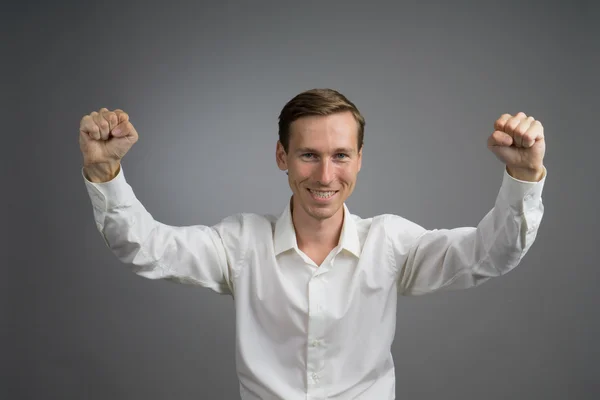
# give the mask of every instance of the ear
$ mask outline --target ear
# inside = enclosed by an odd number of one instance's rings
[[[358,153],[358,168],[357,172],[360,172],[362,164],[362,155],[364,144],[360,149]]]
[[[284,148],[280,141],[277,141],[276,150],[276,161],[278,166],[280,170],[285,171],[288,169],[287,162],[287,153],[286,153]]]

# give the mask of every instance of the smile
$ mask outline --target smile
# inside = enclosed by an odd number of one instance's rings
[[[314,198],[318,200],[326,200],[331,198],[339,191],[327,191],[317,190],[307,189],[311,194],[313,198]]]

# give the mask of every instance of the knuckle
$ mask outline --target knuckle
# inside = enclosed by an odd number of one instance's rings
[[[496,129],[500,129],[504,127],[510,118],[511,117],[507,114],[504,114],[498,118],[495,122],[494,125]]]
[[[119,109],[117,110],[115,110],[115,114],[117,117],[117,121],[128,121],[128,114],[123,111]]]
[[[87,132],[92,133],[98,130],[98,128],[95,123],[91,122],[93,123],[85,123],[82,129],[83,130]]]

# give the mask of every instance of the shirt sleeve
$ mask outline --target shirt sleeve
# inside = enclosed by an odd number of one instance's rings
[[[107,246],[121,262],[128,264],[134,273],[149,279],[162,279],[209,288],[220,294],[233,294],[233,282],[232,277],[239,251],[243,247],[240,241],[241,215],[234,215],[213,226],[198,225],[181,227],[170,226],[157,221],[153,217],[136,197],[131,187],[127,182],[122,167],[116,177],[110,181],[102,183],[94,183],[88,180],[82,170],[82,174],[92,204],[95,223]]]
[[[441,290],[465,289],[477,286],[491,278],[500,276],[510,271],[517,266],[528,251],[535,240],[543,214],[542,191],[546,178],[546,169],[540,182],[529,182],[518,180],[510,176],[505,169],[502,183],[493,208],[485,216],[476,227],[463,227],[452,229],[442,229],[426,230],[415,224],[400,223],[400,219],[390,218],[387,224],[388,239],[391,243],[392,257],[398,276],[398,290],[402,295],[419,295]]]

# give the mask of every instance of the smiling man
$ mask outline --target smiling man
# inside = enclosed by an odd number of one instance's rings
[[[488,148],[506,165],[495,204],[476,227],[428,230],[393,213],[364,219],[350,213],[344,202],[353,192],[361,166],[365,121],[355,105],[335,89],[315,89],[298,94],[285,105],[279,117],[279,138],[276,149],[277,166],[287,172],[292,197],[279,216],[238,213],[210,227],[203,225],[172,227],[156,221],[135,196],[132,188],[126,181],[120,161],[140,136],[122,110],[92,112],[81,120],[79,138],[84,164],[82,172],[92,203],[96,224],[107,245],[121,261],[128,264],[136,274],[152,279],[167,279],[209,288],[219,293],[233,295],[236,309],[236,360],[241,399],[395,399],[395,371],[391,348],[395,332],[397,295],[419,295],[442,290],[471,288],[516,268],[533,243],[544,211],[541,196],[546,174],[543,162],[545,143],[542,123],[523,113],[500,115],[488,140]]]
[[[315,104],[325,115],[304,115],[304,111],[299,112],[291,105],[285,108],[280,117],[280,139],[277,144],[276,155],[279,168],[288,171],[289,183],[293,193],[291,208],[299,248],[319,266],[337,244],[344,218],[344,203],[353,191],[361,166],[364,120],[358,112],[338,110],[327,104]],[[313,102],[318,103],[320,98],[316,95]],[[344,107],[344,102],[340,102],[336,107]],[[303,95],[307,97],[315,94],[310,92]]]

